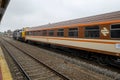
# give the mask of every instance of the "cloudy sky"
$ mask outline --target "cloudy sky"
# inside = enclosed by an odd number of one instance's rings
[[[44,25],[45,24],[57,22],[73,19],[84,17],[100,14],[105,13],[117,11],[120,11],[120,0],[11,0],[9,5],[3,18],[0,27],[0,31],[5,31],[9,29],[13,30],[18,29],[25,27],[32,27],[40,25]]]

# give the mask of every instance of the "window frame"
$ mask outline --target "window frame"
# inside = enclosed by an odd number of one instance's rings
[[[55,32],[55,30],[48,30],[48,36],[54,36]],[[52,34],[54,35],[50,35],[50,32],[54,32]]]
[[[68,37],[73,38],[79,38],[79,27],[71,27],[72,28],[68,28]],[[76,29],[74,28],[78,29],[76,30],[77,32],[77,36],[70,36],[69,34],[69,32],[70,34],[69,29]],[[72,30],[73,33],[75,30]]]
[[[64,37],[64,32],[64,28],[59,28],[61,29],[57,29],[57,37]],[[58,33],[62,33],[63,35],[61,36],[62,35],[58,35]],[[59,30],[63,30],[63,31],[59,31]]]
[[[115,38],[111,37],[111,33],[112,27],[111,29],[112,25],[116,25],[119,24],[120,26],[120,23],[114,23],[116,24],[111,24],[110,27],[110,38],[113,39],[120,39],[120,38]],[[113,28],[113,30],[114,30],[114,29]]]
[[[42,30],[38,30],[38,36],[42,36]]]
[[[42,30],[42,36],[48,36],[47,35],[47,30]],[[46,31],[45,35],[44,35],[44,31]]]
[[[26,31],[26,35],[28,36],[29,35],[29,31]]]
[[[99,39],[100,38],[100,26],[99,25],[94,25],[92,26],[85,26],[84,29],[84,38],[93,39]],[[86,27],[96,27],[97,26],[99,29],[98,28],[99,34],[99,36],[97,37],[86,37],[86,31]],[[91,31],[92,30],[87,30],[87,31]]]

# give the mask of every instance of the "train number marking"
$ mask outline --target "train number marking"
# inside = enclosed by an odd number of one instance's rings
[[[103,27],[102,31],[101,29],[101,32],[104,36],[108,36],[106,35],[109,34],[109,32],[107,28],[106,27]]]

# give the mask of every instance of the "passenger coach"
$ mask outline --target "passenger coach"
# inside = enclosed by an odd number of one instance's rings
[[[118,12],[115,12],[104,14],[93,16],[77,19],[73,20],[65,21],[57,23],[49,24],[36,27],[34,27],[26,29],[26,31],[25,40],[28,41],[41,42],[54,45],[64,46],[70,48],[78,49],[80,50],[84,50],[91,54],[95,53],[99,53],[100,54],[95,54],[98,58],[99,56],[99,60],[104,62],[107,58],[107,61],[118,63],[120,63],[120,11],[116,11]]]

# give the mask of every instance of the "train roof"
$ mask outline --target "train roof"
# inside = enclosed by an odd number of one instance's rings
[[[43,25],[35,27],[28,28],[27,31],[28,31],[31,30],[29,31],[33,30],[37,30],[43,28],[48,28],[62,26],[66,26],[76,24],[84,24],[96,22],[110,21],[115,20],[120,20],[120,11],[115,11],[117,12],[114,12],[103,14],[93,16],[81,18],[76,19],[72,20],[64,21],[50,24]]]

